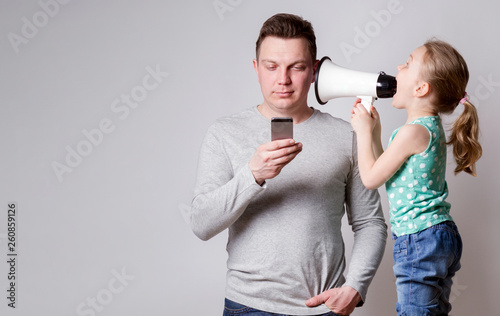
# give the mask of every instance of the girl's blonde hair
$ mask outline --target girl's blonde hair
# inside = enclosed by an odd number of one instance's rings
[[[453,145],[453,152],[457,165],[455,169],[455,174],[464,171],[476,177],[475,163],[480,159],[482,152],[482,148],[478,140],[479,136],[479,122],[476,108],[468,99],[466,93],[466,88],[469,78],[468,68],[466,62],[457,50],[449,44],[443,41],[433,39],[428,41],[424,45],[426,51],[424,55],[424,66],[422,74],[430,86],[431,92],[433,96],[433,104],[438,113],[448,114],[453,112],[459,103],[464,104],[464,109],[460,116],[454,122],[448,144]]]

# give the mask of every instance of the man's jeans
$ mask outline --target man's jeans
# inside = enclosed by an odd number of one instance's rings
[[[233,315],[242,316],[292,316],[290,315],[279,314],[266,312],[249,307],[232,301],[226,298],[225,300],[225,304],[223,316],[235,316]],[[339,315],[332,312],[323,314],[316,316],[337,316]]]
[[[462,251],[462,241],[456,226],[451,220],[430,227],[418,233],[397,237],[393,249],[393,255],[395,264],[393,268],[396,280],[398,300],[396,309],[399,316],[411,316],[448,315],[451,309],[449,300],[452,284],[452,278],[461,267],[460,262]]]

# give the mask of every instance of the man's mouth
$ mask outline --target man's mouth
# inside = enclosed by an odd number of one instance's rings
[[[274,93],[280,97],[286,97],[290,96],[293,92],[294,91],[277,91]]]

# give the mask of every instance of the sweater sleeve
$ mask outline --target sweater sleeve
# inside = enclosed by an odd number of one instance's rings
[[[239,218],[253,198],[265,189],[266,185],[261,186],[256,183],[248,163],[234,170],[224,148],[214,125],[208,131],[201,148],[194,197],[192,201],[190,218],[192,231],[202,240],[208,240],[230,226]]]
[[[382,259],[387,238],[387,226],[383,214],[379,194],[377,190],[368,190],[363,185],[359,174],[357,162],[357,147],[355,135],[353,137],[352,155],[353,167],[348,181],[346,193],[346,212],[348,217],[348,221],[352,228],[354,235],[354,241],[348,273],[345,284],[357,290],[361,296],[364,303],[368,288]]]

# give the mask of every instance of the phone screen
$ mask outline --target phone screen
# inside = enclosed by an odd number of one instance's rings
[[[273,117],[271,120],[271,139],[272,141],[282,139],[289,139],[293,138],[293,119],[290,117]]]

